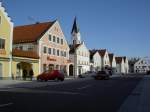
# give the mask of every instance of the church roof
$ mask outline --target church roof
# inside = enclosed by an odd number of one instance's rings
[[[78,44],[74,45],[69,45],[70,49],[69,53],[71,54],[75,52],[75,50],[82,44]]]
[[[79,31],[79,26],[78,28],[76,17],[75,17],[72,29],[71,33],[74,33],[72,32],[78,33]]]

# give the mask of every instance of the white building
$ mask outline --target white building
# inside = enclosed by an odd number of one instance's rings
[[[127,57],[123,57],[124,61],[125,73],[128,74],[129,72],[129,65]]]
[[[84,43],[85,42],[81,42],[81,38],[79,28],[77,24],[76,17],[74,20],[73,27],[71,32],[72,36],[72,44],[70,46],[70,50],[69,55],[70,53],[70,59],[72,64],[69,65],[69,75],[72,76],[77,76],[86,72],[90,70],[90,57],[89,59],[90,54],[89,51]]]
[[[115,56],[112,52],[111,54],[109,54],[110,65],[112,69],[112,72],[115,73],[116,71],[116,61]]]
[[[145,73],[150,70],[150,57],[146,57],[142,58],[134,64],[134,72],[137,73]]]
[[[100,71],[102,67],[101,64],[101,57],[98,51],[96,50],[90,50],[90,71]]]
[[[108,52],[106,49],[102,49],[97,51],[99,52],[99,53],[101,57],[101,65],[102,69],[104,69],[110,67],[110,64]]]
[[[124,60],[124,58],[122,57],[115,57],[116,61],[116,73],[120,74],[121,73],[125,73]]]

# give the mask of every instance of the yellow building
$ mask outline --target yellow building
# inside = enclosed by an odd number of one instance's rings
[[[13,27],[13,23],[11,21],[10,17],[8,17],[8,15],[1,3],[0,1],[0,79],[5,79],[13,77],[11,75],[11,63],[12,55],[11,57],[12,47],[12,43]]]

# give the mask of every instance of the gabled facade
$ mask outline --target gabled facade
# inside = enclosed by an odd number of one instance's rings
[[[120,74],[121,73],[125,73],[124,60],[124,58],[122,57],[115,57],[116,61],[116,73]]]
[[[56,20],[57,21],[49,22],[39,23],[28,25],[22,26],[18,26],[14,28],[14,44],[13,46],[14,50],[19,50],[22,52],[30,52],[27,58],[34,59],[36,59],[36,70],[36,74],[35,76],[47,70],[52,71],[50,70],[56,69],[64,71],[67,76],[68,74],[68,69],[69,51],[69,47],[66,40],[62,30],[58,21]],[[35,62],[35,61],[31,60],[29,60],[31,64],[33,64],[32,61]],[[31,57],[31,55],[33,56],[35,57]],[[37,58],[38,56],[39,58],[39,59]],[[38,63],[38,67],[37,65]]]
[[[7,13],[6,11],[5,13],[5,8],[3,7],[1,1],[0,3],[0,79],[10,78],[12,77],[11,72],[11,61],[12,55],[11,57],[12,49],[12,43],[13,27],[13,23],[12,23],[10,18]]]
[[[77,24],[76,17],[74,20],[73,26],[71,31],[72,39],[72,44],[70,46],[70,50],[69,54],[70,58],[72,64],[69,65],[69,75],[71,76],[75,76],[75,77],[81,74],[83,74],[90,70],[90,64],[89,66],[90,62],[90,54],[88,49],[84,43],[85,42],[81,42],[81,40],[79,28]]]
[[[91,63],[90,67],[90,71],[95,71],[93,72],[100,71],[102,69],[101,64],[101,57],[98,51],[96,50],[90,50],[90,63]]]
[[[150,57],[146,57],[139,59],[134,65],[134,73],[145,73],[150,70]]]
[[[115,55],[112,53],[110,54],[109,55],[110,67],[112,68],[112,72],[115,73],[116,71],[116,62]]]
[[[129,67],[128,58],[127,57],[123,57],[124,61],[125,73],[128,74],[129,72]]]
[[[102,69],[106,69],[106,68],[110,67],[110,64],[108,52],[106,49],[102,49],[97,51],[99,52],[99,53],[101,57],[101,61]]]

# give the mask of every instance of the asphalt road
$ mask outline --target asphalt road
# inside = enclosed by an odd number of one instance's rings
[[[68,112],[76,112],[81,111],[96,112],[116,112],[127,97],[132,91],[140,81],[143,77],[129,77],[127,78],[115,77],[109,80],[96,80],[92,79],[88,80],[75,81],[68,83],[64,83],[57,85],[53,85],[45,87],[31,89],[23,88],[15,88],[7,91],[0,91],[0,112],[61,112],[59,111]]]

